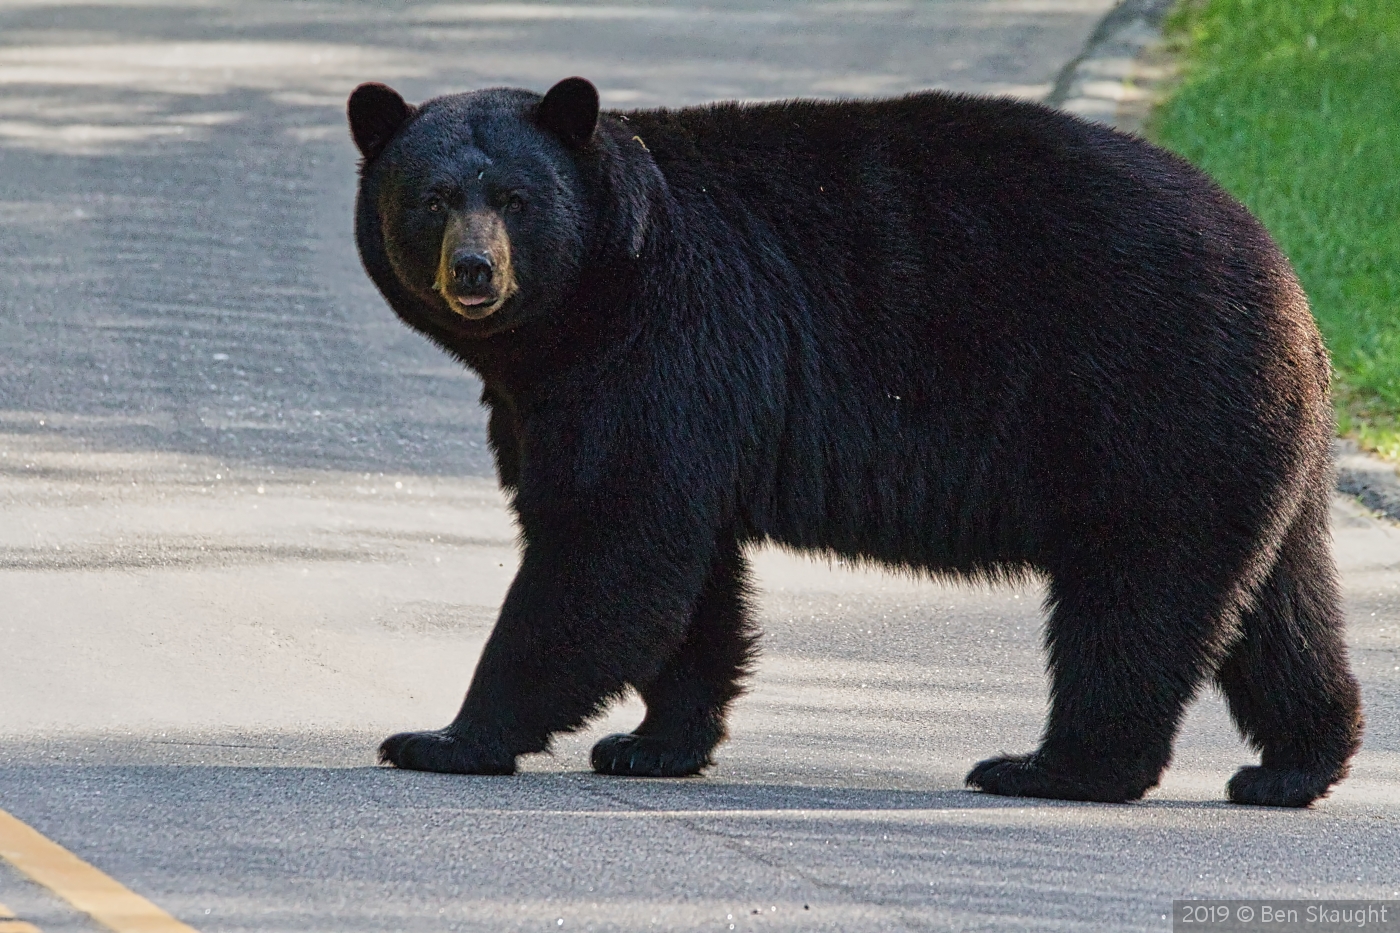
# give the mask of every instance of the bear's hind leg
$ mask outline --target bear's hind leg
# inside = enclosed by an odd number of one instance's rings
[[[739,681],[750,672],[757,637],[751,624],[748,602],[747,565],[738,542],[731,539],[722,544],[712,572],[697,603],[685,640],[675,655],[652,681],[636,686],[648,708],[644,720],[633,733],[608,736],[594,746],[590,760],[597,773],[622,776],[673,777],[695,774],[713,763],[712,752],[725,736],[725,718],[729,704],[743,691]]]
[[[1249,744],[1261,752],[1261,765],[1242,768],[1228,784],[1228,797],[1234,803],[1305,808],[1346,775],[1349,760],[1359,746],[1362,725],[1357,684],[1350,671],[1343,636],[1344,621],[1328,539],[1327,495],[1322,493],[1306,506],[1287,532],[1275,566],[1241,620],[1241,638],[1231,649],[1215,675],[1236,723]]]
[[[1120,553],[1117,560],[1102,554],[1094,573],[1062,574],[1051,580],[1051,614],[1046,627],[1052,702],[1040,749],[1030,755],[997,757],[979,763],[965,778],[969,786],[998,795],[1120,803],[1138,799],[1158,782],[1171,757],[1172,744],[1185,707],[1214,668],[1219,654],[1220,632],[1235,590],[1219,578],[1209,584],[1201,575],[1170,572],[1145,560],[1129,560]]]

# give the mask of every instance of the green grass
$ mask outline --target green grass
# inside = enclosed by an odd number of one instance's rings
[[[1181,82],[1155,114],[1148,130],[1154,139],[1205,169],[1260,217],[1294,263],[1333,356],[1340,429],[1370,448],[1400,459],[1400,0],[1183,0],[1167,26],[1184,66]]]

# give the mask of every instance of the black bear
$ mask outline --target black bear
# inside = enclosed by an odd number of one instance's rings
[[[437,98],[415,107],[383,84],[362,84],[349,98],[350,131],[363,157],[355,225],[362,262],[395,313],[481,375],[493,451],[522,533],[522,560],[457,718],[443,730],[398,734],[382,743],[381,760],[406,769],[501,775],[632,687],[648,708],[636,732],[602,739],[591,756],[598,773],[643,776],[692,775],[708,765],[755,654],[745,547],[763,541],[934,574],[997,579],[1032,573],[1048,581],[1051,711],[1037,752],[978,763],[966,783],[989,793],[1098,801],[1132,801],[1159,782],[1185,707],[1212,676],[1261,762],[1234,775],[1227,792],[1238,803],[1305,807],[1345,775],[1362,727],[1329,541],[1329,360],[1291,266],[1253,217],[1193,167],[1145,142],[1031,103],[929,92],[883,101],[796,101],[602,113],[593,84],[570,77],[543,94],[503,88]]]

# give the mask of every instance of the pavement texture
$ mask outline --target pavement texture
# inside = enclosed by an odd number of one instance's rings
[[[490,473],[476,380],[396,322],[360,271],[349,232],[355,161],[340,108],[360,80],[389,80],[411,99],[487,85],[545,86],[570,73],[593,78],[611,107],[802,95],[884,95],[930,86],[1043,98],[1107,50],[1109,0],[692,4],[0,2],[0,806],[199,930],[1166,930],[1173,897],[1400,897],[1400,529],[1343,496],[1333,510],[1355,666],[1363,684],[1369,729],[1352,777],[1311,812],[1251,810],[1223,803],[1224,781],[1251,756],[1213,695],[1192,709],[1164,784],[1138,805],[1110,806],[999,799],[962,790],[965,770],[987,754],[1033,748],[1045,711],[1040,590],[955,587],[768,551],[758,553],[764,657],[715,769],[697,780],[639,781],[598,778],[586,769],[590,743],[640,719],[633,700],[509,778],[460,778],[375,768],[373,747],[388,731],[444,724],[454,713],[516,563],[515,532]],[[63,902],[0,863],[0,901],[47,933],[96,929]]]

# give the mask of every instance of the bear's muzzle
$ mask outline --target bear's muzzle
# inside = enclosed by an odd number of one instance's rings
[[[470,320],[480,320],[496,312],[516,290],[512,267],[509,235],[499,215],[489,210],[452,212],[444,231],[434,288],[454,312]]]

